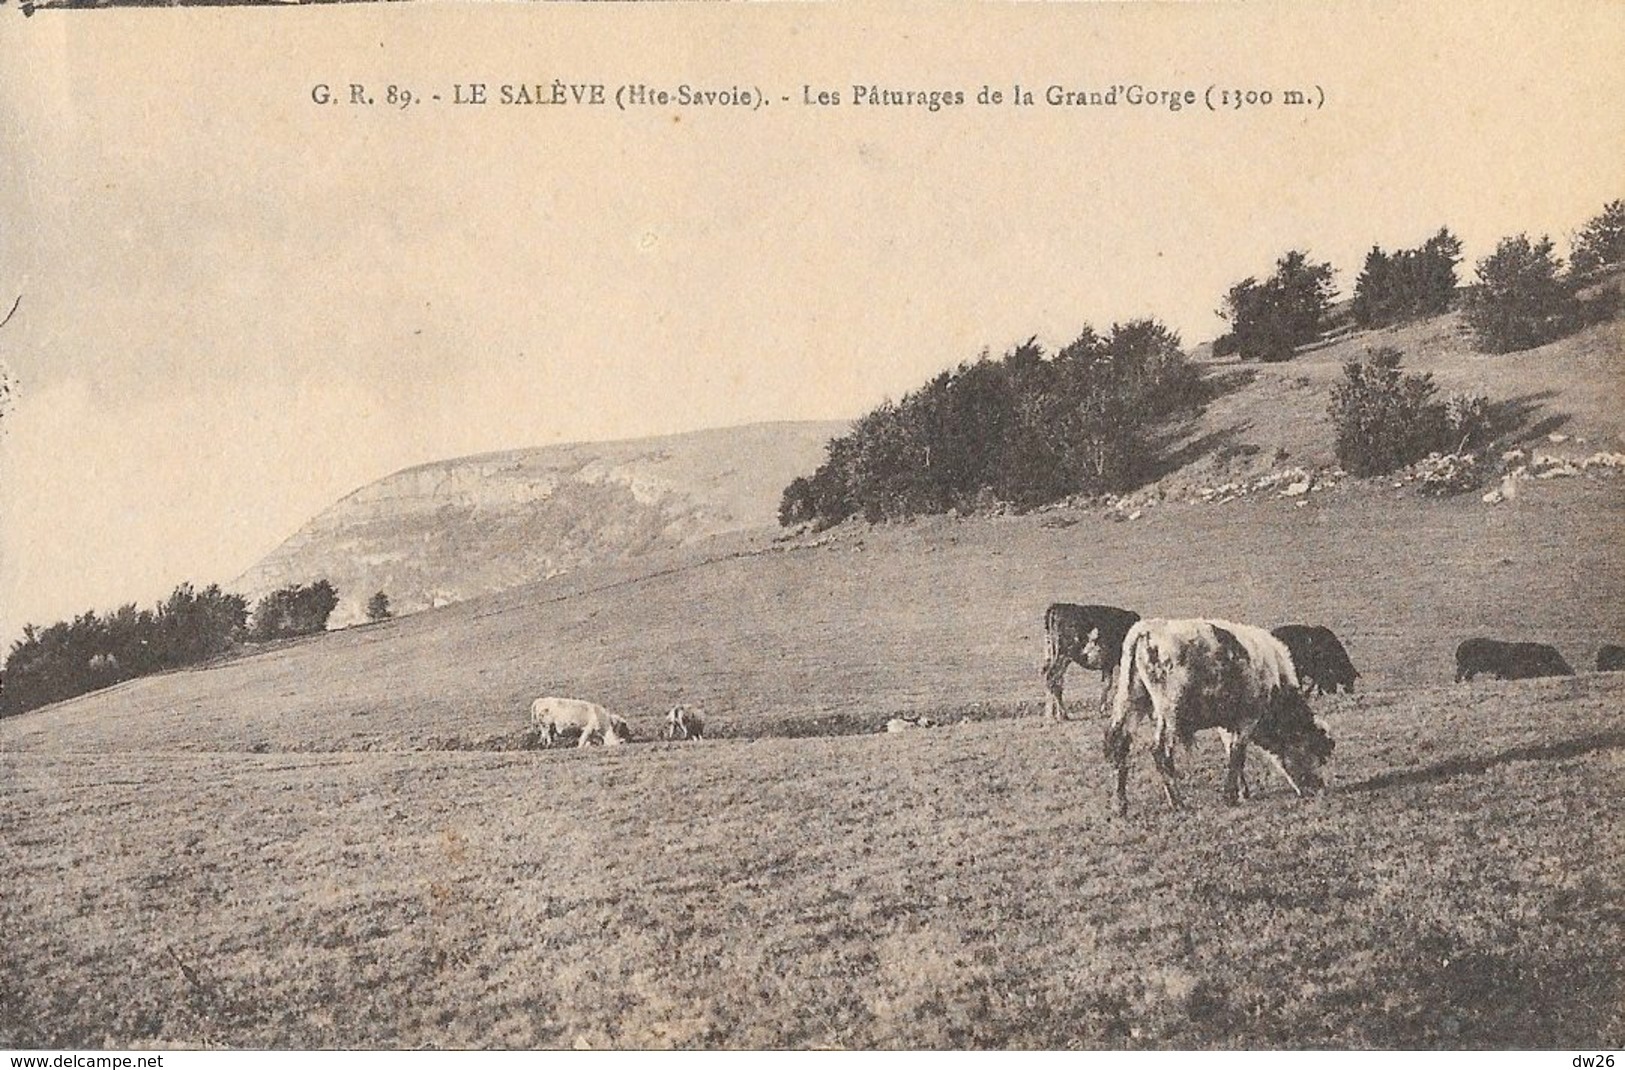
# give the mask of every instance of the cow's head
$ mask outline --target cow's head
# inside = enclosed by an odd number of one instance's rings
[[[1276,689],[1268,714],[1260,723],[1253,737],[1255,744],[1275,758],[1296,792],[1301,795],[1319,792],[1325,785],[1322,768],[1330,758],[1335,745],[1328,733],[1316,723],[1301,692],[1282,686]]]
[[[1295,791],[1300,795],[1316,794],[1325,788],[1323,767],[1331,752],[1333,742],[1323,729],[1315,726],[1312,731],[1293,735],[1280,742],[1276,748],[1267,748],[1273,754]]]

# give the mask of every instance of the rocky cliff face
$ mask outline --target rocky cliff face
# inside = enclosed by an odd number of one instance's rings
[[[386,592],[393,612],[402,614],[540,580],[586,565],[674,547],[719,534],[773,526],[782,489],[794,476],[810,474],[822,459],[826,441],[846,430],[842,423],[812,422],[765,424],[650,439],[544,447],[449,460],[404,470],[361,488],[332,505],[235,581],[234,589],[253,600],[281,586],[326,578],[338,588],[342,600],[329,625],[342,626],[364,619],[364,606],[375,591]]]

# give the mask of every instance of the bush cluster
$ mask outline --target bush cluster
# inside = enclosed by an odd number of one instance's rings
[[[1479,261],[1476,268],[1478,283],[1469,294],[1464,318],[1474,332],[1477,347],[1488,352],[1508,352],[1537,347],[1562,336],[1579,325],[1580,309],[1573,280],[1563,275],[1561,262],[1554,256],[1552,239],[1545,237],[1533,242],[1525,233],[1502,239],[1494,253]]]
[[[1434,453],[1460,454],[1485,444],[1492,431],[1490,402],[1481,397],[1453,397],[1441,402],[1430,374],[1406,375],[1400,371],[1401,353],[1387,347],[1369,352],[1367,361],[1348,361],[1343,368],[1344,377],[1331,391],[1329,413],[1335,433],[1335,452],[1339,464],[1351,475],[1364,477],[1387,474]]]
[[[19,713],[135,677],[197,663],[227,651],[242,635],[247,617],[246,602],[240,595],[224,593],[214,584],[199,592],[185,583],[152,610],[138,610],[132,602],[103,617],[92,611],[42,629],[26,625],[21,639],[14,642],[5,661],[0,698],[0,716]]]
[[[1456,267],[1461,257],[1461,242],[1446,227],[1418,248],[1398,250],[1390,255],[1375,245],[1368,254],[1362,273],[1357,280],[1351,310],[1354,319],[1361,327],[1374,328],[1441,313],[1449,309],[1457,284]]]
[[[1274,362],[1288,360],[1296,348],[1320,337],[1335,289],[1332,282],[1333,270],[1329,263],[1312,263],[1305,252],[1290,251],[1277,261],[1275,274],[1262,282],[1250,276],[1228,290],[1218,314],[1230,323],[1230,330],[1215,342],[1215,355],[1237,354],[1241,359]]]
[[[1195,409],[1202,401],[1202,379],[1181,352],[1178,336],[1152,319],[1116,325],[1104,339],[1090,329],[1050,358],[1032,340],[999,359],[982,358],[941,373],[926,386],[861,418],[850,433],[828,443],[826,459],[811,477],[794,479],[782,496],[778,519],[786,526],[811,521],[823,527],[860,514],[871,522],[920,514],[985,510],[998,503],[1027,508],[1077,493],[1095,493],[1125,489],[1143,477],[1154,457],[1151,434],[1160,420]]]
[[[327,580],[323,579],[309,585],[288,585],[261,598],[254,607],[248,637],[260,641],[318,633],[325,630],[327,621],[339,602],[338,592]]]
[[[1574,236],[1570,265],[1571,272],[1579,277],[1606,267],[1625,263],[1625,200],[1616,200],[1606,205],[1601,213],[1593,218]]]

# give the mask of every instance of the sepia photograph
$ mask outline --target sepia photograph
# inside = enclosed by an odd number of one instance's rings
[[[1625,1038],[1625,5],[1613,0],[1258,3],[252,2],[0,0],[0,1051],[658,1051],[1551,1052],[1550,1066],[1608,1068]]]

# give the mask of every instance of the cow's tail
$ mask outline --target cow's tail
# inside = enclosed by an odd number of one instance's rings
[[[1129,743],[1128,723],[1141,700],[1150,698],[1142,675],[1149,653],[1150,633],[1136,623],[1125,637],[1122,656],[1113,681],[1111,715],[1105,735],[1104,754],[1109,761],[1120,764],[1126,759]]]
[[[1045,621],[1045,649],[1044,672],[1047,678],[1053,673],[1053,668],[1060,656],[1061,648],[1061,621],[1057,606],[1052,605],[1046,610]]]

